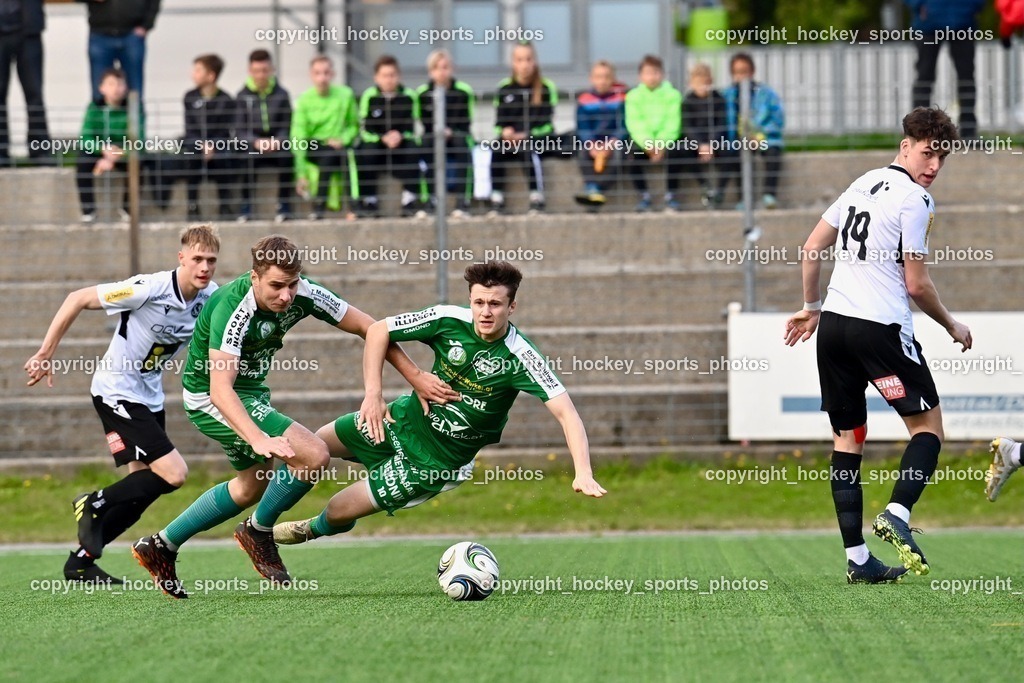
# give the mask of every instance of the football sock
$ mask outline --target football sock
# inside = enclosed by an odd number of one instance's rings
[[[889,512],[909,525],[910,515],[910,511],[903,505],[896,503],[889,503],[885,508],[887,512]]]
[[[245,510],[232,499],[228,487],[228,482],[223,482],[206,491],[181,514],[159,533],[172,552],[193,536],[232,518]]]
[[[282,463],[274,472],[273,476],[257,507],[252,519],[253,527],[260,531],[270,531],[282,513],[290,509],[312,488],[314,484],[298,479],[286,465]]]
[[[313,532],[315,537],[328,536],[343,533],[351,530],[355,525],[355,521],[339,526],[333,526],[327,519],[327,512],[326,508],[310,523],[310,528]]]
[[[847,558],[857,565],[864,565],[870,557],[870,553],[865,543],[854,547],[848,547],[845,549]]]
[[[97,499],[93,504],[94,512],[104,513],[106,509],[140,500],[153,500],[160,495],[174,491],[177,487],[171,485],[150,469],[143,469],[132,473],[115,483],[96,492]]]
[[[920,497],[937,466],[939,453],[941,449],[941,442],[937,435],[923,431],[913,436],[907,446],[901,460],[900,475],[893,488],[890,503],[902,505],[909,512]],[[889,511],[898,514],[893,509]]]
[[[1021,466],[1021,443],[1016,443],[1011,451],[1011,455],[1010,459],[1012,464],[1017,466]]]
[[[860,474],[862,455],[834,450],[831,457],[830,472],[831,490],[844,547],[848,549],[864,546],[865,541],[862,533],[863,497]]]
[[[103,520],[102,532],[104,547],[117,538],[139,520],[145,510],[156,499],[155,498],[119,505],[109,508]]]
[[[69,558],[68,564],[72,565],[75,568],[79,568],[83,569],[94,565],[95,561],[81,545],[72,552],[71,556],[73,560]]]

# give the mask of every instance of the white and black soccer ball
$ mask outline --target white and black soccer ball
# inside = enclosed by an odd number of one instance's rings
[[[499,577],[499,568],[496,558],[490,550],[481,544],[473,542],[460,542],[448,548],[442,555],[438,568],[438,581],[443,591],[454,600],[463,601],[476,601],[485,599],[492,593]]]

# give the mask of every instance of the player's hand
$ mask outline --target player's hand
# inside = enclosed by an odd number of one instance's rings
[[[704,163],[711,163],[713,156],[713,152],[710,143],[701,143],[698,148],[698,153],[700,161]]]
[[[47,378],[47,387],[53,387],[53,381],[52,364],[50,363],[51,357],[47,354],[40,352],[36,352],[26,363],[24,367],[29,376],[26,386],[33,386],[45,377]]]
[[[461,394],[453,389],[434,374],[421,371],[410,381],[425,415],[429,412],[429,403],[433,402],[443,405],[449,402],[456,402],[461,400]]]
[[[332,138],[327,140],[327,146],[333,149],[338,150],[342,149],[344,145],[340,138]]]
[[[384,422],[393,423],[395,422],[390,413],[387,405],[381,394],[371,395],[367,394],[360,407],[356,428],[366,431],[376,445],[384,442],[386,435]]]
[[[572,484],[573,490],[588,496],[597,497],[601,497],[608,492],[594,480],[592,475],[589,474],[585,475],[577,475]]]
[[[301,198],[305,199],[309,198],[310,194],[310,184],[308,178],[301,178],[296,181],[296,192]]]
[[[288,440],[285,436],[273,437],[266,436],[257,440],[251,444],[252,450],[257,454],[266,457],[277,457],[285,459],[289,459],[295,456],[295,452],[290,445]]]
[[[784,337],[786,345],[793,347],[797,341],[802,341],[806,342],[813,334],[817,326],[820,319],[820,311],[805,311],[801,310],[795,314],[787,321],[785,331],[786,333]]]
[[[955,343],[962,344],[962,353],[972,348],[973,340],[970,329],[964,324],[954,321],[953,325],[948,331]]]

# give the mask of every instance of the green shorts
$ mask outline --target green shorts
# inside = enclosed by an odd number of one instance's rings
[[[200,394],[184,391],[185,408],[188,418],[200,432],[218,442],[226,454],[234,470],[241,471],[264,462],[270,458],[255,453],[249,444],[234,432],[206,393]],[[294,420],[274,409],[270,404],[270,393],[266,392],[261,394],[239,394],[240,399],[248,414],[264,433],[271,437],[282,436]]]
[[[451,490],[472,476],[473,462],[456,469],[439,464],[431,464],[410,434],[400,423],[385,423],[386,438],[381,444],[374,444],[367,431],[356,428],[359,412],[342,415],[334,423],[335,434],[354,458],[368,469],[366,484],[376,507],[392,515],[395,510],[414,507],[445,491]],[[409,457],[414,454],[415,462]]]

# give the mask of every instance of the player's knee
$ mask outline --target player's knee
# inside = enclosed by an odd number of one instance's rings
[[[304,445],[301,460],[299,467],[308,471],[316,471],[324,468],[328,466],[330,462],[330,455],[328,447],[324,441],[318,438],[314,438]]]
[[[180,465],[169,469],[168,471],[160,472],[159,475],[167,484],[175,488],[180,488],[186,481],[188,473],[188,467],[183,461]]]

